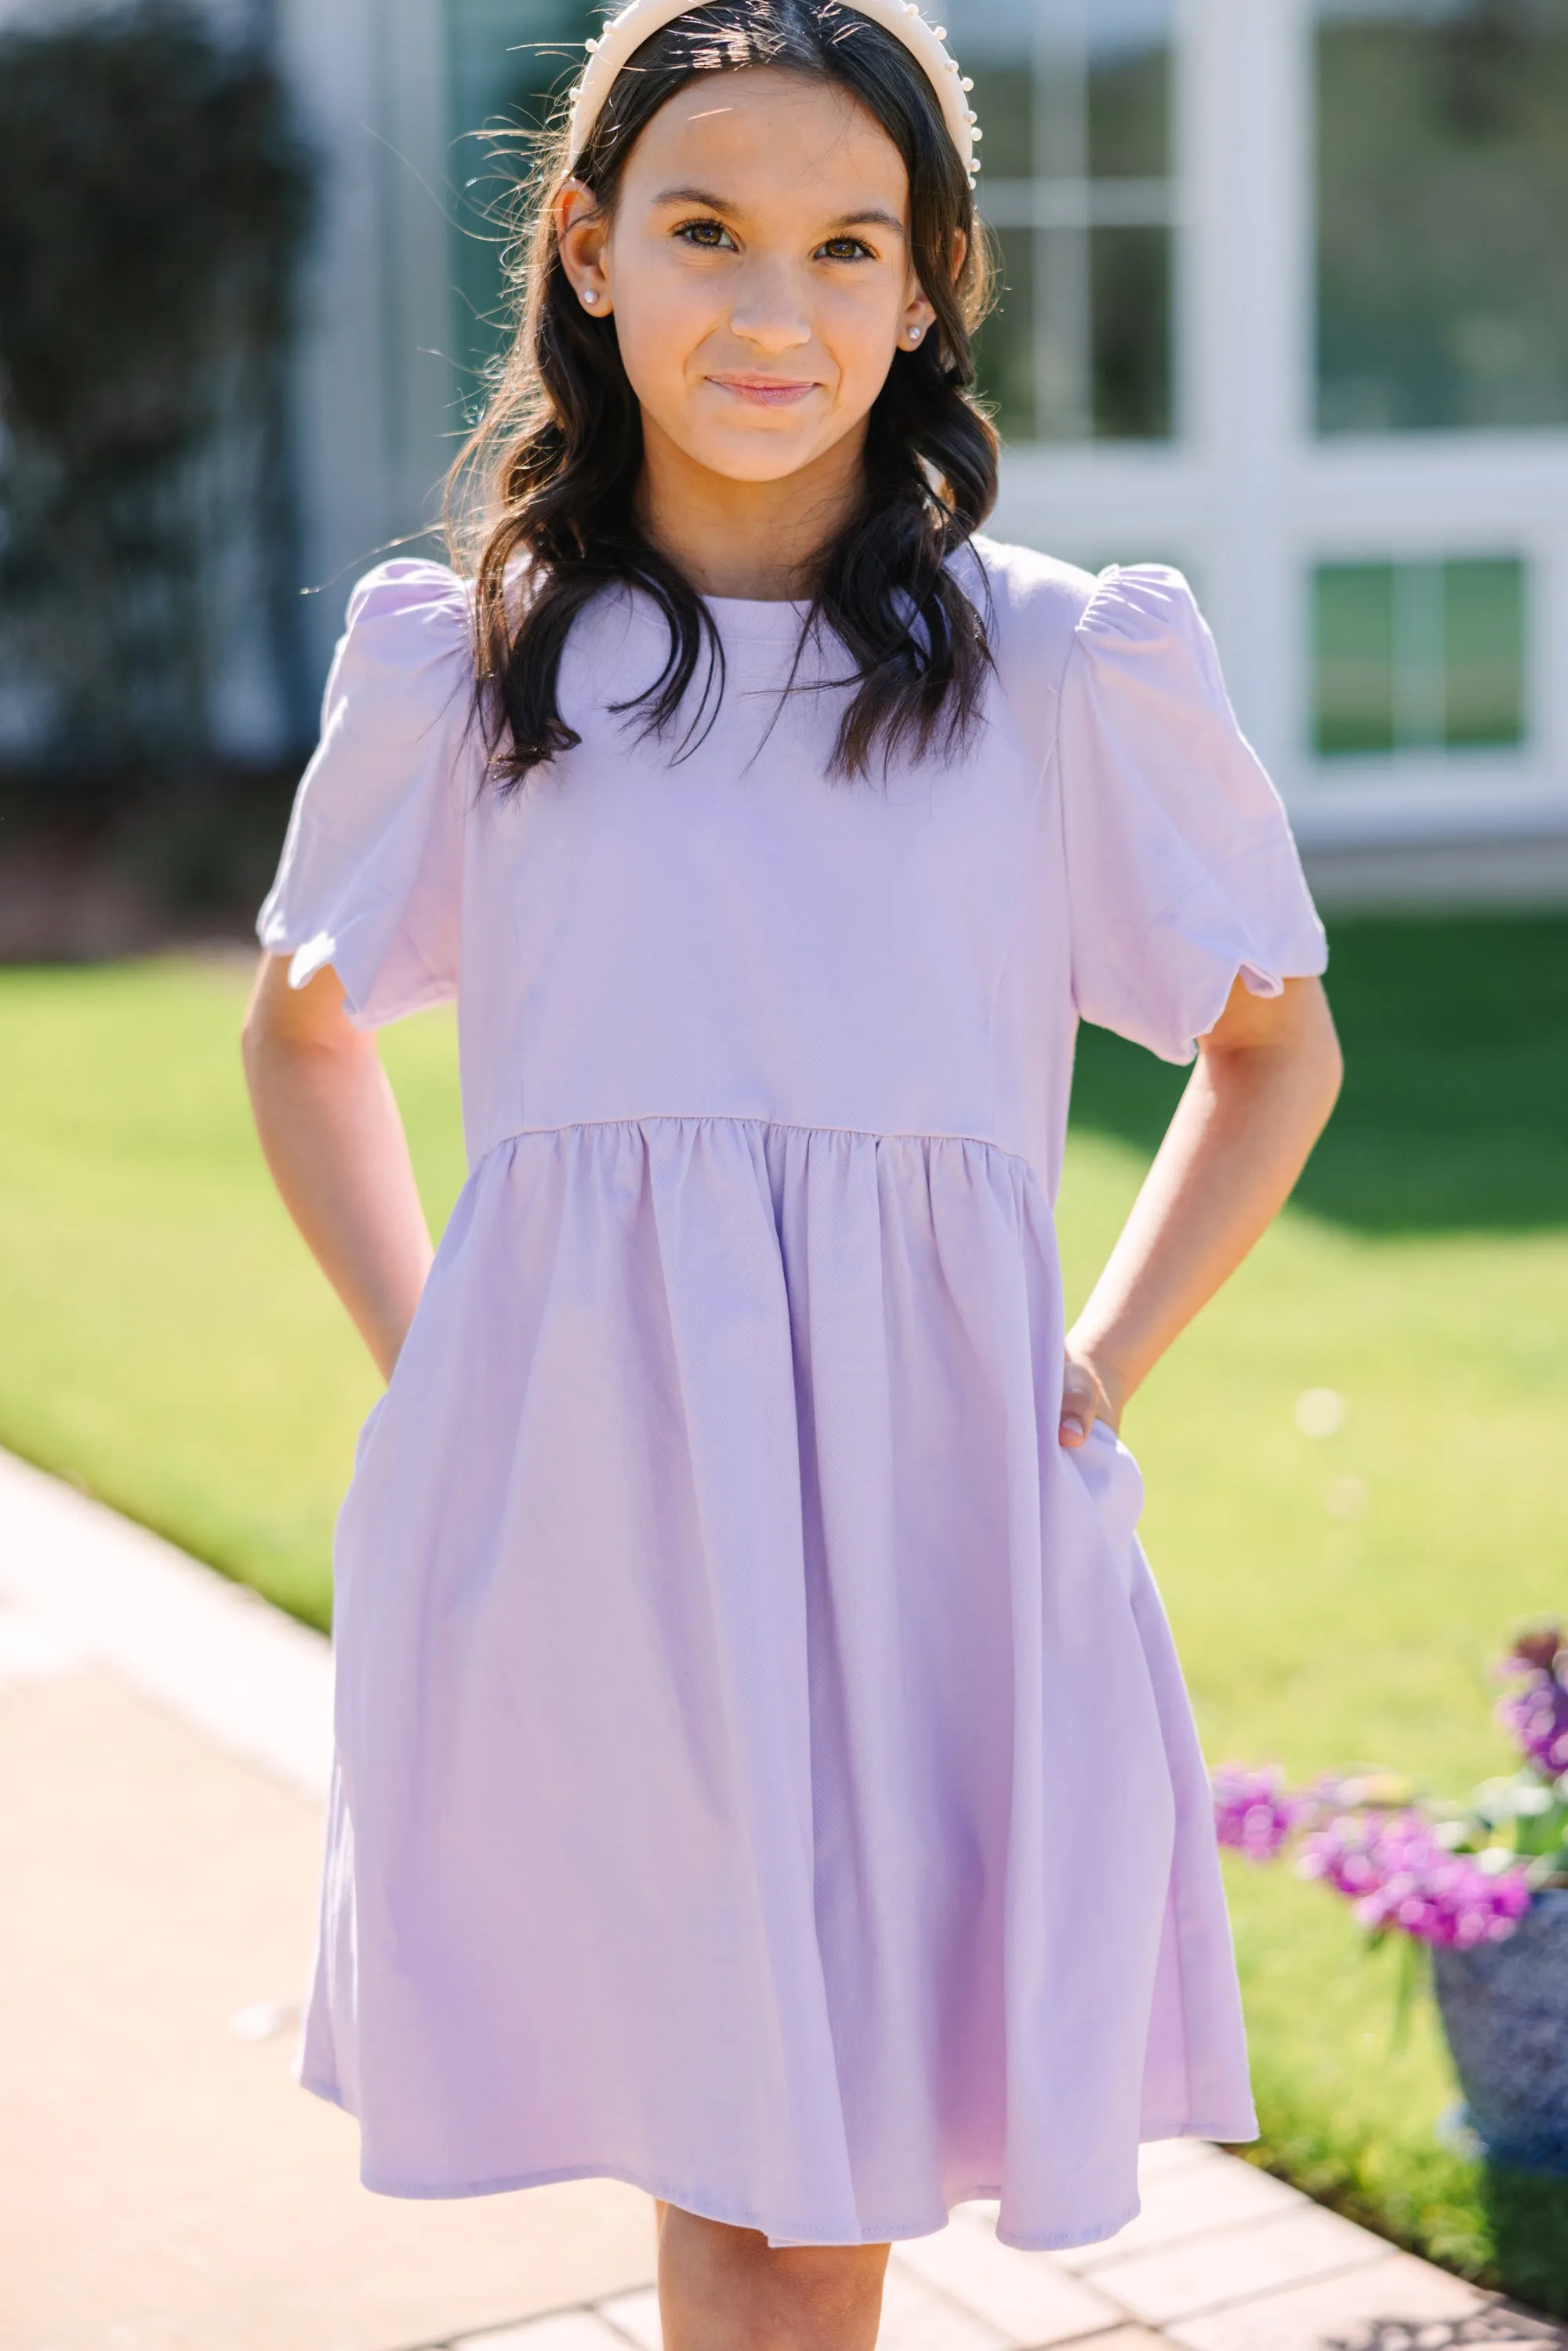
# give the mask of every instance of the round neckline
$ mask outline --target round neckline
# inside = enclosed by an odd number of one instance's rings
[[[799,628],[811,609],[810,600],[761,599],[731,598],[700,594],[700,601],[716,620],[752,634],[774,633],[786,615]]]

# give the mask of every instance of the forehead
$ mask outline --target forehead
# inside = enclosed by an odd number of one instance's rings
[[[903,161],[891,138],[864,106],[843,87],[772,67],[701,72],[652,117],[627,162],[622,198],[653,203],[664,186],[698,185],[751,210],[789,209],[841,217],[859,200],[872,200],[902,214],[907,204],[907,179]]]

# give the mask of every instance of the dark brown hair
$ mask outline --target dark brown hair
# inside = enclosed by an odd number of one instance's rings
[[[900,350],[869,416],[862,499],[821,557],[800,643],[815,630],[837,640],[850,656],[852,695],[841,720],[831,767],[840,776],[862,776],[899,751],[949,753],[974,731],[990,659],[984,621],[948,563],[995,503],[998,439],[974,400],[970,335],[986,304],[989,273],[970,187],[923,68],[895,37],[839,0],[708,0],[645,41],[618,77],[572,173],[611,214],[633,142],[659,109],[700,73],[769,65],[846,89],[888,133],[908,172],[914,266],[936,322],[918,348]],[[723,647],[701,598],[638,527],[635,495],[642,465],[641,412],[621,360],[613,322],[586,314],[561,267],[551,210],[568,163],[564,121],[542,141],[507,261],[520,325],[482,419],[452,470],[447,517],[455,557],[476,569],[479,685],[493,768],[505,789],[580,740],[557,703],[560,661],[574,619],[602,588],[620,582],[643,591],[664,613],[669,653],[660,677],[620,709],[640,712],[644,734],[671,729],[701,665],[704,680],[685,744],[723,687]],[[961,234],[966,256],[955,279],[951,259]]]

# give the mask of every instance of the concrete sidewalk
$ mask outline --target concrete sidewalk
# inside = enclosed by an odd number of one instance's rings
[[[0,1869],[8,1895],[0,1970],[0,2351],[617,2351],[658,2346],[650,2207],[633,2191],[601,2181],[447,2204],[378,2199],[359,2188],[354,2125],[296,2088],[288,2074],[309,1946],[329,1721],[328,1645],[115,1516],[0,1454]],[[890,2271],[882,2351],[996,2351],[1080,2343],[1104,2351],[1425,2351],[1485,2342],[1568,2351],[1568,2335],[1392,2249],[1231,2158],[1190,2141],[1146,2150],[1143,2214],[1113,2243],[1054,2258],[1000,2248],[985,2207],[966,2208],[943,2234],[899,2247]]]

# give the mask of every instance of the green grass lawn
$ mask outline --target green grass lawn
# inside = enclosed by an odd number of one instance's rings
[[[1170,1607],[1210,1757],[1278,1758],[1297,1773],[1367,1760],[1404,1766],[1457,1792],[1505,1761],[1487,1667],[1516,1617],[1568,1604],[1568,919],[1341,924],[1330,982],[1349,1058],[1345,1099],[1290,1213],[1134,1405],[1126,1429],[1149,1481],[1145,1537]],[[235,1041],[243,968],[172,960],[126,968],[0,973],[0,1441],[73,1479],[319,1624],[328,1618],[330,1523],[375,1375],[272,1197],[246,1123]],[[1438,2143],[1433,2125],[1456,2095],[1428,2002],[1395,2046],[1391,1953],[1369,1959],[1334,1898],[1286,1875],[1237,1868],[1230,1878],[1268,2161],[1409,2244],[1568,2309],[1568,2189],[1488,2176]],[[1123,1217],[1182,1076],[1092,1031],[1083,1039],[1061,1232],[1071,1290],[1083,1291]],[[389,1032],[384,1042],[434,1219],[444,1216],[462,1176],[450,1023],[433,1017]],[[1348,1404],[1343,1429],[1328,1440],[1299,1435],[1291,1407],[1307,1386],[1335,1387]]]

